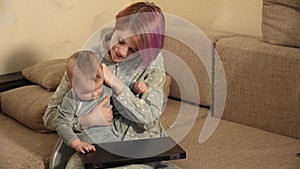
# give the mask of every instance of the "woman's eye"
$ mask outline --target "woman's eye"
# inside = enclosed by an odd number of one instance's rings
[[[137,49],[129,48],[129,50],[133,53],[138,52],[138,50]]]
[[[126,43],[123,41],[118,41],[118,43],[122,45]]]
[[[119,37],[118,39],[118,43],[122,45],[125,44],[124,40],[123,39]]]

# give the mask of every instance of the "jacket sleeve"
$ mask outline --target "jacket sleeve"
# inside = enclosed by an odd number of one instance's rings
[[[164,70],[155,68],[150,68],[146,70],[138,80],[142,81],[147,84],[147,93],[140,95],[135,95],[129,87],[125,86],[121,93],[113,98],[115,103],[115,107],[122,116],[136,123],[140,126],[146,130],[152,127],[151,123],[155,120],[159,120],[161,113],[162,115],[164,98],[163,93],[163,88],[165,81],[166,76]]]
[[[76,118],[75,113],[74,115],[76,103],[75,100],[71,97],[65,96],[62,103],[59,107],[58,105],[58,111],[59,113],[56,122],[56,128],[57,132],[59,135],[67,145],[70,145],[72,141],[73,141],[78,138],[74,131],[73,130],[74,122],[74,118]]]
[[[43,121],[46,128],[52,130],[56,130],[56,120],[59,114],[58,107],[62,102],[63,98],[67,93],[70,89],[68,86],[68,79],[66,73],[65,73],[60,83],[55,92],[52,96],[49,102],[46,110],[43,116]]]

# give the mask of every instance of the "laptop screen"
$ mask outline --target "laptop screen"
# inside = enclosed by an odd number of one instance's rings
[[[88,168],[101,168],[114,167],[131,164],[141,164],[149,162],[165,161],[169,160],[182,159],[186,158],[186,152],[170,137],[164,137],[160,138],[143,139],[127,141],[118,142],[106,143],[95,145],[97,151],[84,154],[82,154],[82,159],[87,169]]]

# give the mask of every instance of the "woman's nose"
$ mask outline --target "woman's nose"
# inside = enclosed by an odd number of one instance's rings
[[[124,57],[126,57],[128,53],[128,47],[124,46],[120,46],[119,51],[120,54]]]

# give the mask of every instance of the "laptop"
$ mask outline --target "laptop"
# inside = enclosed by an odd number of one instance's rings
[[[129,141],[115,142],[109,143],[95,144],[96,150],[95,152],[86,153],[81,155],[83,161],[86,168],[106,168],[132,164],[142,164],[150,162],[154,162],[171,160],[182,159],[186,158],[186,152],[170,137],[163,137],[161,138],[154,138],[134,140]]]

